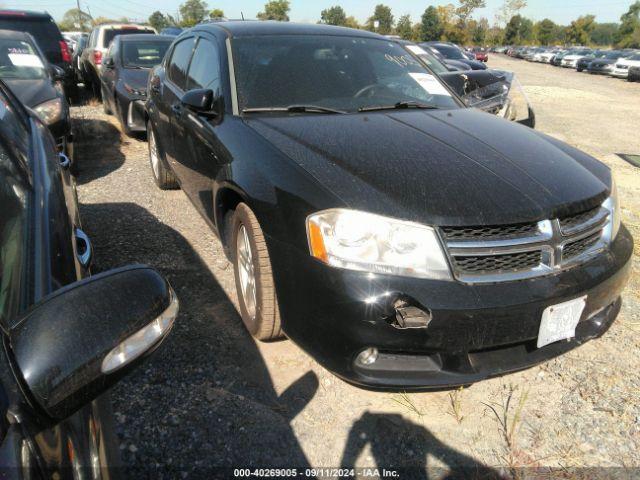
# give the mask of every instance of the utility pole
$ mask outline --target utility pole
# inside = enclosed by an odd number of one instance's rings
[[[76,0],[78,13],[78,27],[82,32],[83,28],[81,27],[83,27],[81,17],[81,12],[82,14],[80,7],[80,0]]]

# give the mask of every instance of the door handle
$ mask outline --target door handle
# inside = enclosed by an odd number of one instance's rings
[[[79,262],[83,268],[87,269],[90,267],[93,255],[92,247],[91,242],[88,236],[84,231],[79,228],[75,228],[76,248],[76,255]]]
[[[59,152],[59,162],[61,167],[65,169],[67,169],[70,167],[71,163],[70,159],[62,152]]]

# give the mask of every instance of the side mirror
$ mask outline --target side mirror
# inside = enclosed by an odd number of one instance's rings
[[[51,65],[49,70],[51,76],[54,81],[61,81],[64,79],[65,75],[65,71],[60,67],[56,65]]]
[[[108,57],[104,60],[103,65],[104,67],[108,69],[110,69],[114,68],[115,64],[115,63],[113,59],[114,58]]]
[[[145,357],[159,346],[171,329],[178,311],[178,301],[168,282],[154,269],[144,266],[131,266],[106,272],[72,284],[51,294],[27,312],[9,331],[9,340],[18,375],[21,375],[32,405],[52,419],[61,421],[106,391]]]
[[[223,113],[223,103],[221,98],[215,95],[213,91],[209,89],[195,89],[186,92],[181,99],[181,103],[189,110],[200,115],[212,117],[221,118]]]

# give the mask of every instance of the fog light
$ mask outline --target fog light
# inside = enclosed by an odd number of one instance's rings
[[[376,362],[378,355],[378,351],[376,347],[371,347],[364,350],[358,355],[357,360],[360,364],[365,365],[370,365]]]

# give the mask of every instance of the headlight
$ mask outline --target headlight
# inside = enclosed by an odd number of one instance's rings
[[[63,106],[61,98],[57,98],[43,103],[35,107],[34,110],[39,117],[45,124],[49,125],[56,122],[62,117]]]
[[[609,221],[605,229],[605,233],[606,239],[610,242],[616,239],[621,224],[620,205],[617,187],[615,180],[612,173],[611,181],[612,183],[610,197],[603,203],[603,207],[609,211]]]
[[[437,235],[433,228],[415,223],[388,218],[364,212],[342,209],[333,209],[313,214],[307,218],[307,234],[311,255],[329,265],[347,269],[377,273],[436,279],[451,279],[448,264]]]

